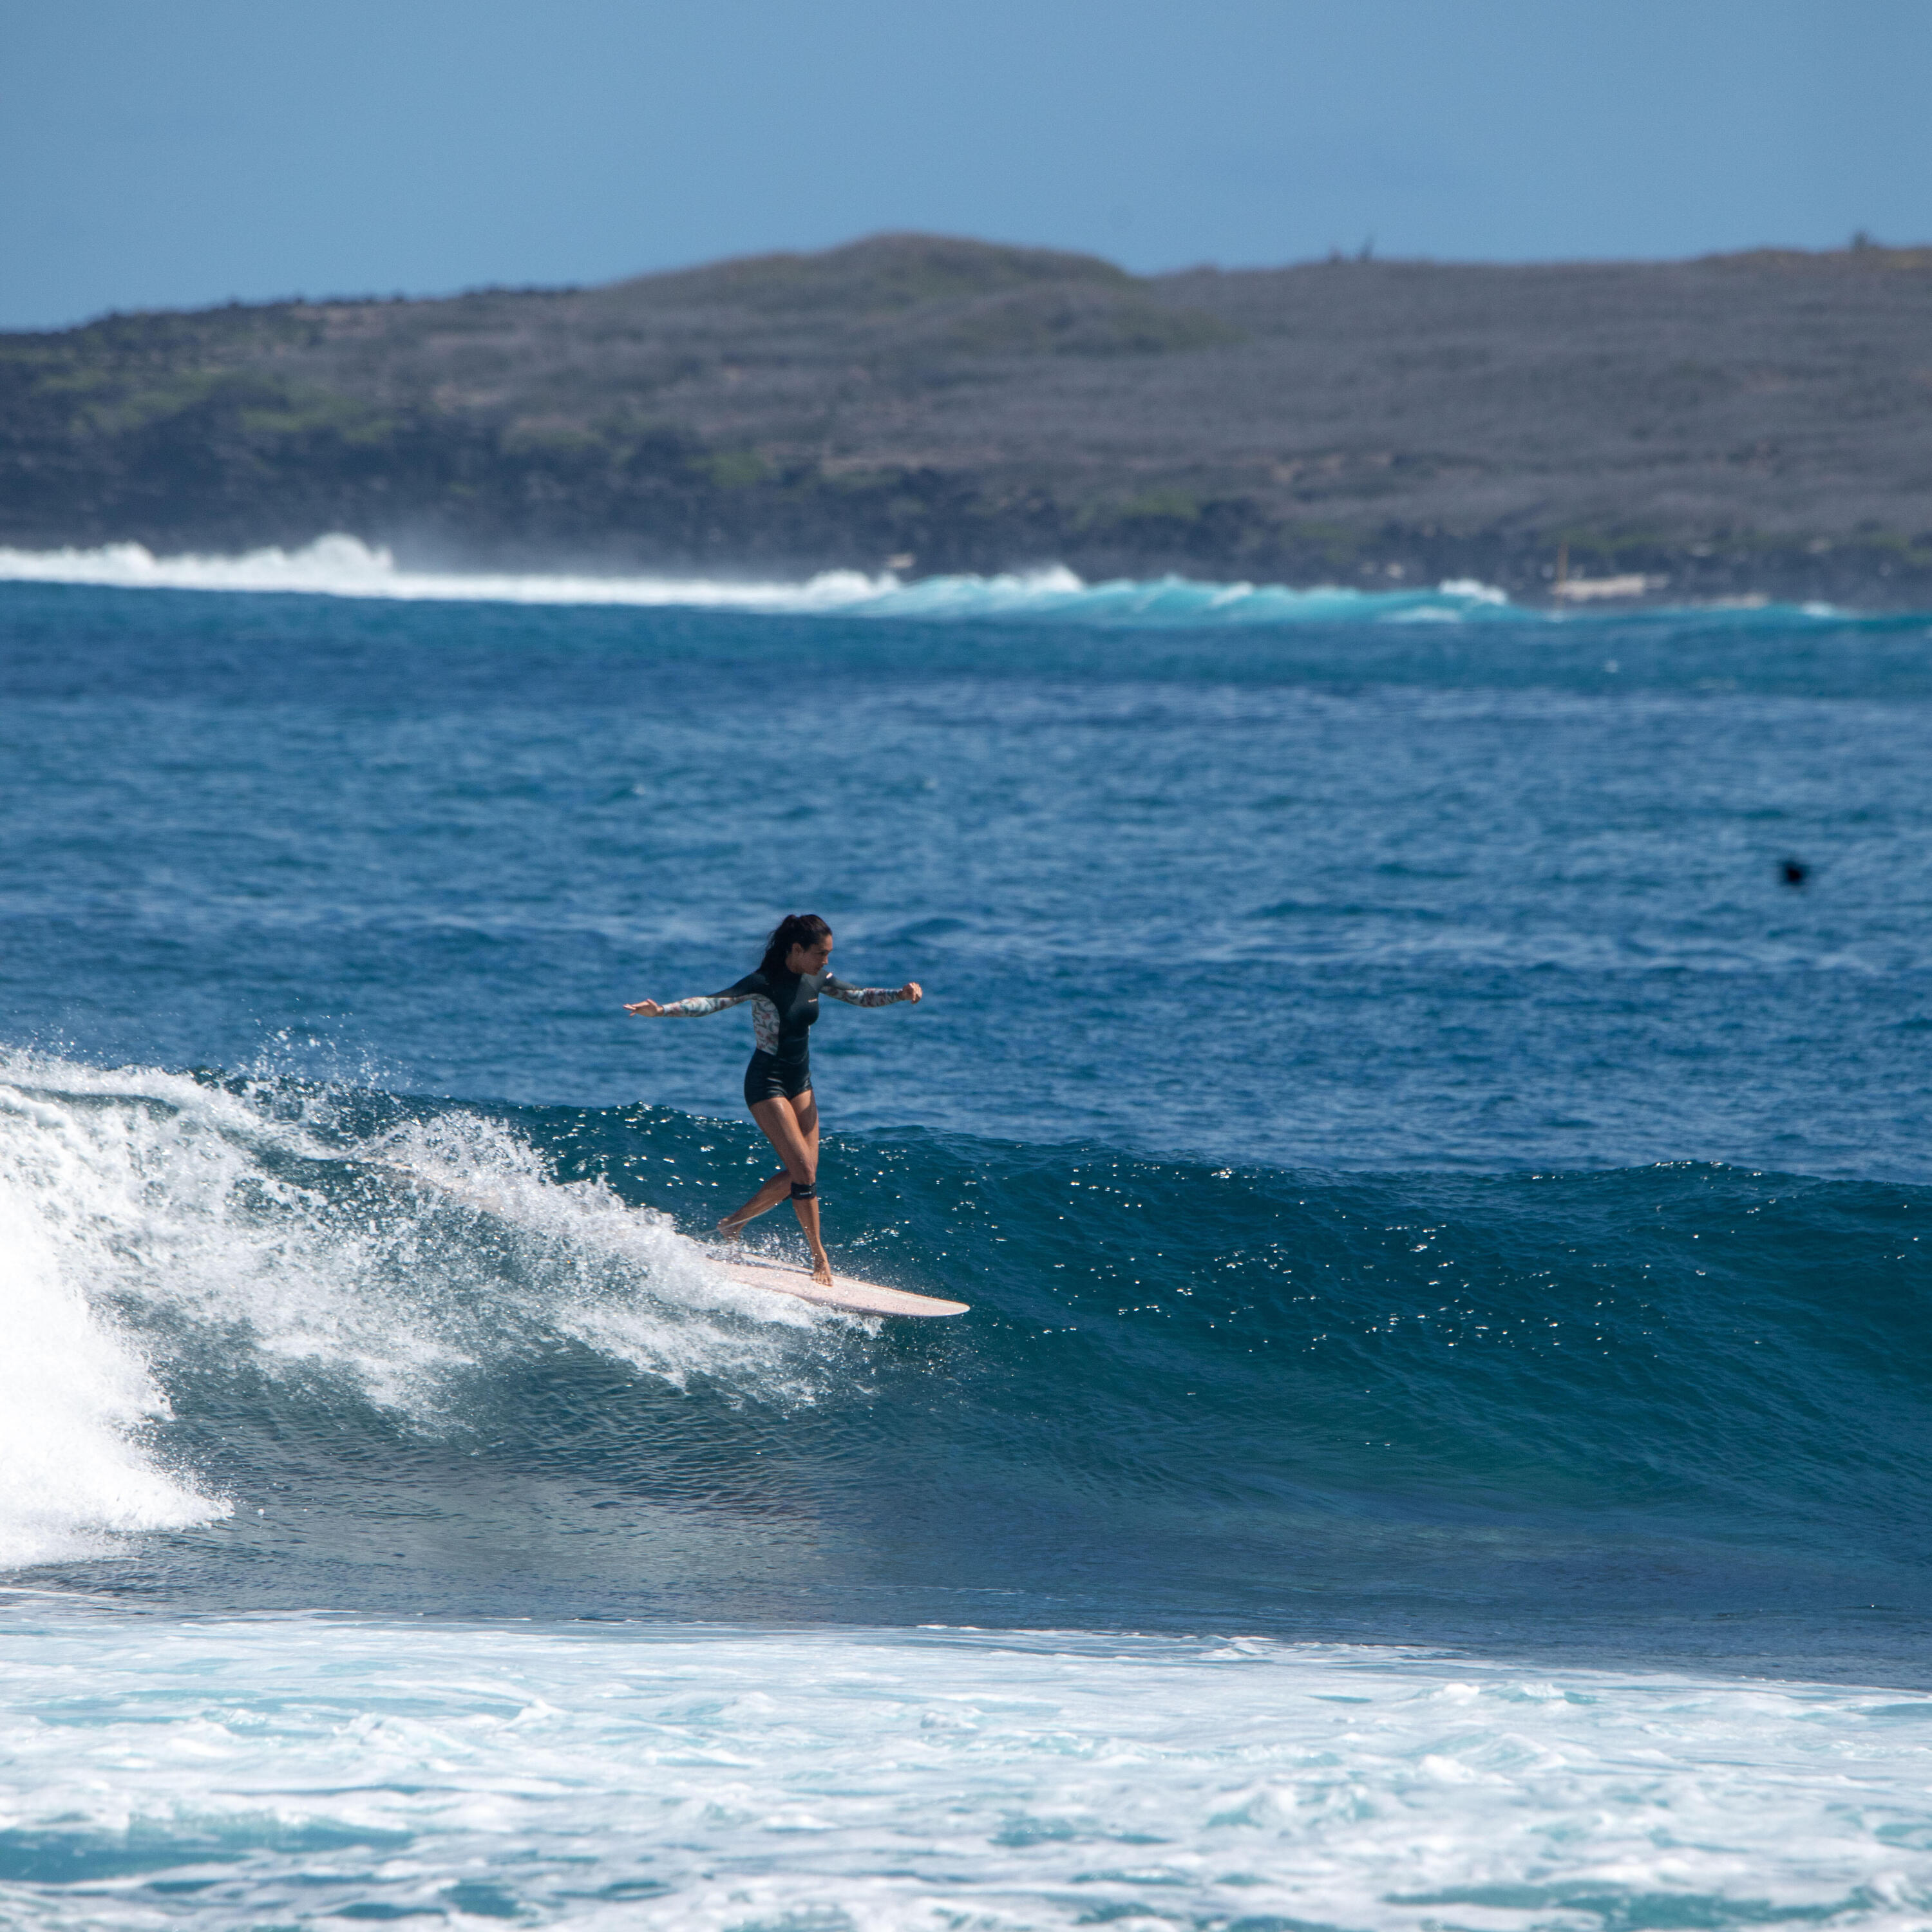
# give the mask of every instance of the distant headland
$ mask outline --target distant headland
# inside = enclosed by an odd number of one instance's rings
[[[1684,262],[1490,266],[1360,260],[1138,278],[1094,257],[920,235],[883,235],[818,254],[764,256],[583,290],[488,290],[434,301],[332,300],[109,316],[62,332],[0,334],[0,544],[34,548],[132,540],[158,550],[238,550],[346,531],[422,563],[759,574],[848,566],[918,574],[1064,562],[1088,577],[1156,574],[1378,587],[1475,576],[1521,597],[1820,598],[1868,605],[1932,605],[1932,248],[1769,250]]]

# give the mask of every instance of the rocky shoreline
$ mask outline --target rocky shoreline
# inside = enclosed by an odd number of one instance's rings
[[[1932,608],[1932,252],[1878,249],[1678,263],[1490,268],[1369,263],[1138,279],[1090,259],[925,237],[884,237],[823,256],[767,258],[587,291],[489,292],[436,302],[294,304],[108,320],[58,334],[0,337],[0,544],[32,548],[136,541],[158,552],[295,546],[340,530],[424,566],[802,574],[838,566],[920,575],[1065,565],[1084,575],[1398,587],[1472,578],[1528,601],[1695,602],[1754,598]]]

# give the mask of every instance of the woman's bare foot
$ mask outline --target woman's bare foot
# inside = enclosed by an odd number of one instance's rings
[[[740,1239],[745,1221],[737,1215],[729,1214],[720,1218],[718,1226],[719,1233],[728,1241],[736,1241]]]
[[[828,1257],[821,1251],[814,1258],[812,1270],[812,1280],[819,1285],[829,1287],[834,1286],[833,1274]]]

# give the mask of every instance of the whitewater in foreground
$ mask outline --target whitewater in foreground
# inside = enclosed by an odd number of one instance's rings
[[[471,1627],[317,1618],[231,1623],[94,1619],[22,1604],[8,1613],[0,1743],[17,1785],[0,1838],[0,1894],[19,1924],[231,1928],[374,1919],[664,1927],[726,1932],[1184,1925],[1260,1932],[1316,1925],[1415,1931],[1808,1923],[1903,1930],[1928,1911],[1932,1697],[1583,1670],[1527,1672],[1468,1659],[1328,1646],[1036,1634]]]

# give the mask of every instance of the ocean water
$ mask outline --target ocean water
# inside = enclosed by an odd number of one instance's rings
[[[1542,614],[1473,584],[1381,594],[1028,578],[752,585],[434,574],[343,540],[239,559],[0,553],[0,1920],[29,1927],[299,1926],[365,1918],[718,1928],[1651,1928],[1932,1921],[1932,1486],[1924,1454],[1932,1235],[1932,616],[1770,607]],[[771,1164],[736,1097],[748,1023],[629,1020],[624,1000],[716,990],[746,970],[778,913],[826,915],[848,978],[927,988],[919,1008],[827,1009],[814,1039],[827,1238],[854,1271],[972,1304],[956,1323],[869,1322],[728,1285],[694,1242]]]

